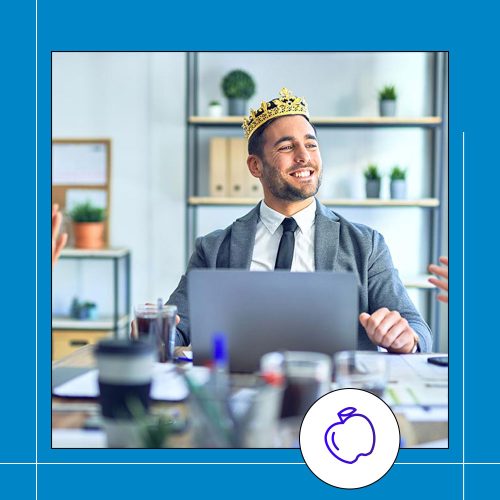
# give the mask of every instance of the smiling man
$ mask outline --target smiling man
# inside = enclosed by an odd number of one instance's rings
[[[359,318],[358,349],[374,349],[378,346],[397,353],[427,352],[432,348],[431,332],[412,303],[393,265],[389,251],[381,234],[366,226],[350,222],[318,202],[315,197],[321,183],[322,163],[316,131],[310,121],[306,102],[283,87],[278,98],[262,103],[258,110],[251,110],[250,116],[244,119],[243,127],[248,143],[248,169],[253,176],[261,180],[265,198],[254,209],[227,228],[197,239],[195,250],[189,262],[188,271],[195,268],[234,268],[271,271],[275,269],[287,269],[291,271],[334,271],[354,272],[358,280],[360,313]],[[186,280],[185,274],[167,303],[178,305],[180,318],[177,334],[177,343],[185,345],[190,344],[189,319],[187,311]]]

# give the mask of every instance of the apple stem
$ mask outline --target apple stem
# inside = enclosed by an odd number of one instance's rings
[[[356,412],[356,408],[352,407],[347,407],[338,412],[338,416],[341,422],[343,422],[345,421],[352,415]]]

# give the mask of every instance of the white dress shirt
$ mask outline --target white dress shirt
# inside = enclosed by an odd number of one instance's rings
[[[260,207],[259,222],[258,220],[250,271],[270,271],[274,270],[279,245],[283,231],[281,224],[285,216],[269,207],[262,201]],[[298,226],[295,232],[295,243],[291,271],[315,271],[314,252],[315,221],[316,204],[314,198],[308,206],[293,216]]]

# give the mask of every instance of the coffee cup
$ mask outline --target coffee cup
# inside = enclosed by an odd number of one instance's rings
[[[108,448],[133,448],[142,447],[142,441],[140,433],[141,422],[147,414],[149,409],[150,393],[155,356],[155,351],[152,345],[146,342],[114,339],[107,339],[98,343],[94,351],[98,370],[99,397],[104,428],[106,433]]]

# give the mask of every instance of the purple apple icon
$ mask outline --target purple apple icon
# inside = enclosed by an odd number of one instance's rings
[[[353,464],[362,456],[369,456],[374,450],[376,438],[375,430],[369,418],[360,413],[356,413],[357,409],[353,407],[346,407],[338,412],[339,421],[329,426],[325,433],[324,438],[327,448],[332,455],[339,460],[347,464]]]

